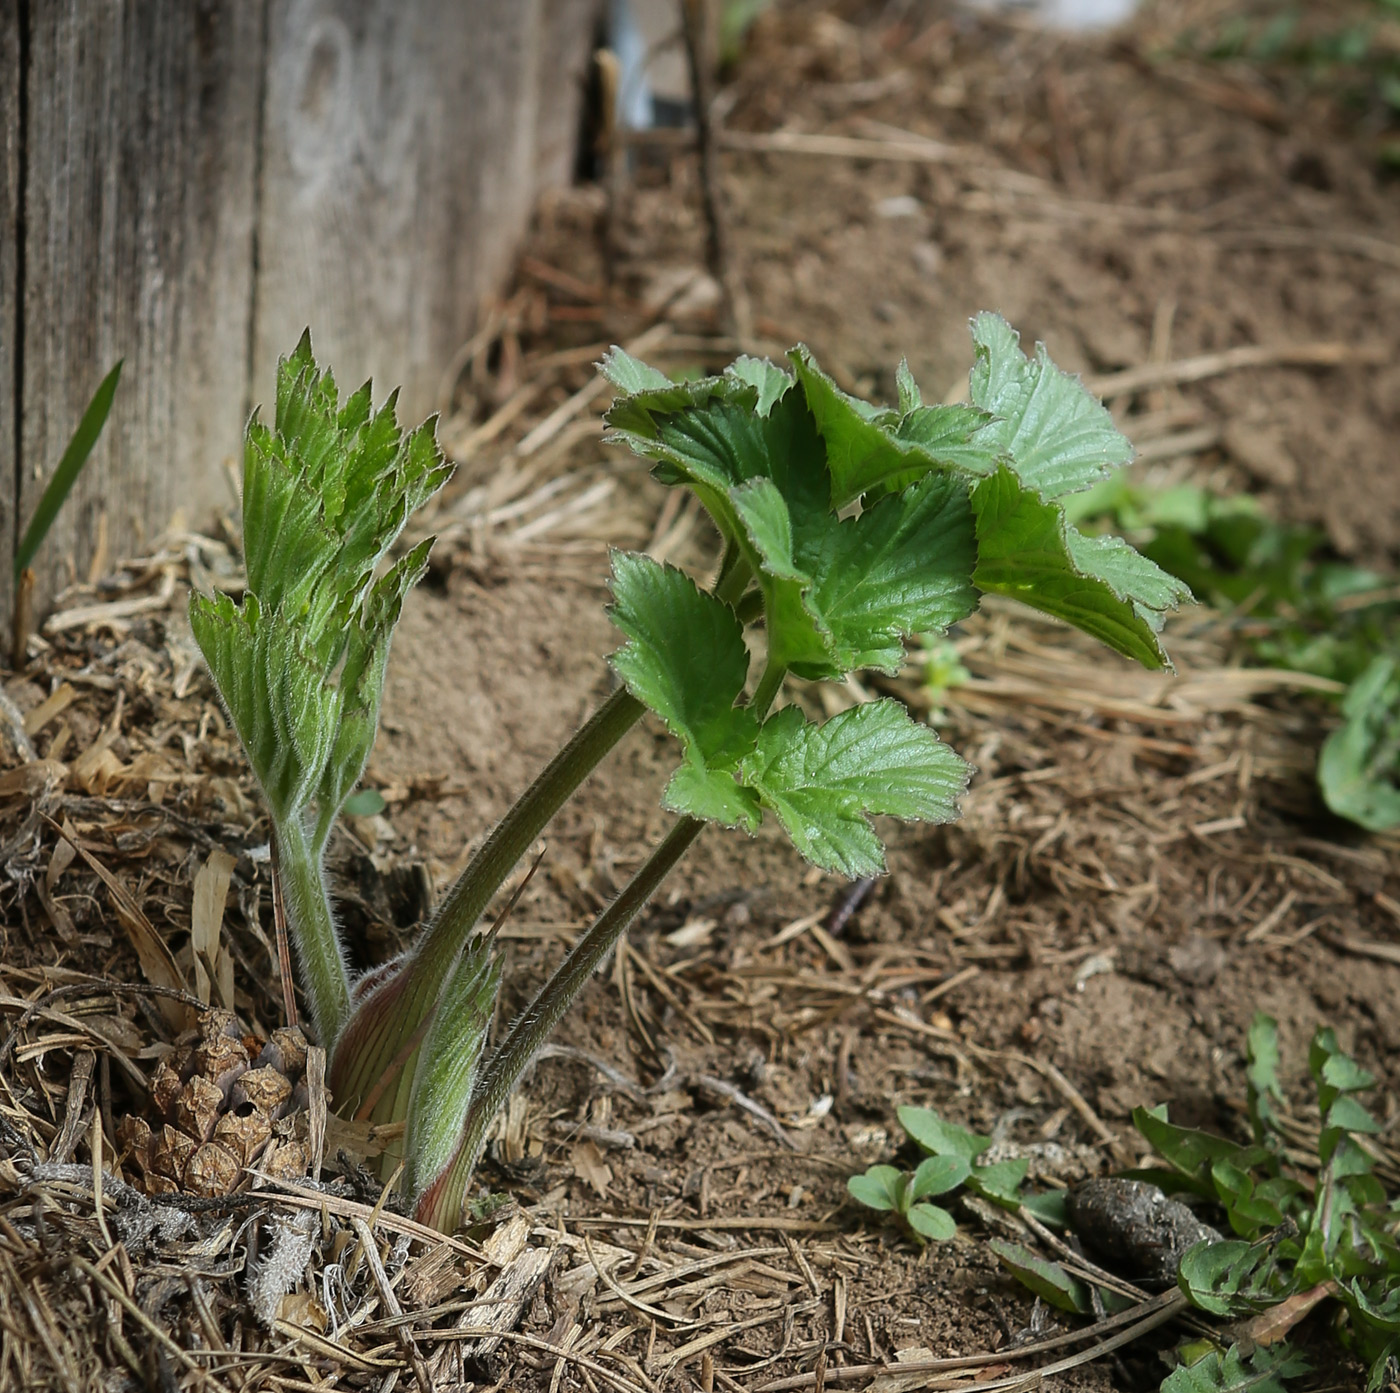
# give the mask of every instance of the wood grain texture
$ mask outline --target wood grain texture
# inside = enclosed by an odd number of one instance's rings
[[[149,543],[180,513],[193,525],[232,503],[222,463],[238,453],[247,410],[272,396],[276,362],[310,323],[319,353],[346,386],[374,374],[382,392],[401,382],[404,414],[418,419],[433,410],[443,366],[470,332],[482,298],[502,285],[541,183],[567,178],[597,0],[0,0],[0,551],[0,619],[6,612],[15,542],[97,384],[118,357],[126,364],[106,432],[38,558],[40,612],[70,580],[86,576],[105,517],[110,561]],[[21,92],[29,94],[23,151],[14,112]]]
[[[195,0],[191,3],[93,3],[89,0],[46,0],[30,6],[25,217],[25,277],[20,514],[27,519],[96,385],[117,358],[126,360],[107,430],[38,559],[41,603],[88,569],[104,512],[114,560],[147,542],[180,510],[192,520],[214,504],[230,502],[220,462],[238,448],[246,390],[256,132],[261,78],[261,4],[246,0]]]
[[[0,630],[11,610],[13,556],[18,537],[16,525],[18,400],[15,391],[20,324],[19,210],[21,137],[20,132],[21,61],[18,5],[7,2],[0,13]]]
[[[579,86],[574,77],[587,52],[593,0],[271,0],[270,55],[258,244],[259,256],[253,362],[255,393],[267,400],[278,359],[309,323],[319,358],[334,365],[343,387],[374,377],[380,390],[402,383],[402,412],[415,421],[442,405],[435,397],[444,364],[468,334],[484,294],[499,288],[525,228],[540,180],[540,130],[548,131],[550,177],[567,173],[560,132],[577,120]]]

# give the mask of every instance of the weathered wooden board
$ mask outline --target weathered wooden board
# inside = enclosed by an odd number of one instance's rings
[[[41,598],[86,572],[105,529],[109,558],[117,558],[164,528],[178,508],[192,519],[217,501],[230,502],[220,462],[236,449],[246,398],[255,159],[261,64],[261,5],[244,0],[111,4],[77,0],[28,5],[27,99],[20,516],[27,519],[93,390],[118,357],[126,362],[112,414],[92,460],[50,535],[37,567]]]
[[[15,541],[96,384],[119,356],[127,362],[111,419],[92,461],[39,558],[39,606],[90,568],[95,553],[114,560],[147,542],[180,512],[193,523],[231,499],[222,463],[237,452],[247,410],[272,396],[276,360],[310,323],[319,353],[347,386],[374,374],[382,391],[402,383],[404,412],[417,418],[436,408],[443,368],[472,328],[482,297],[500,288],[541,182],[567,177],[596,0],[1,0],[0,15],[0,620],[5,615]]]
[[[18,483],[18,403],[16,393],[17,353],[21,324],[19,299],[15,291],[19,282],[19,197],[21,185],[21,87],[20,35],[18,25],[0,20],[0,617],[10,613],[12,594],[12,556],[16,544],[15,505]]]
[[[344,0],[272,0],[253,359],[254,394],[267,396],[277,361],[310,323],[318,356],[334,364],[344,386],[373,376],[381,391],[402,382],[402,412],[415,420],[437,408],[442,369],[468,333],[482,297],[501,283],[534,200],[540,171],[539,134],[546,131],[553,176],[568,171],[560,157],[561,127],[575,123],[581,64],[586,59],[590,6],[577,0],[402,0],[397,4]]]

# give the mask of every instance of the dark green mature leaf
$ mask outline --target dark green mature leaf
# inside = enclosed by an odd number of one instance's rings
[[[885,498],[858,516],[841,520],[824,510],[791,510],[774,482],[757,479],[730,494],[757,558],[766,601],[770,660],[808,677],[835,677],[862,667],[896,673],[904,658],[903,638],[916,633],[941,632],[973,611],[978,597],[970,578],[977,552],[966,487],[957,479],[937,475],[924,478],[901,494]]]
[[[1139,1107],[1132,1112],[1134,1125],[1160,1155],[1185,1176],[1210,1184],[1210,1168],[1215,1162],[1223,1161],[1245,1170],[1270,1160],[1272,1155],[1262,1147],[1244,1147],[1204,1131],[1176,1126],[1150,1110]]]
[[[1161,1385],[1161,1393],[1286,1393],[1284,1379],[1299,1377],[1310,1370],[1307,1361],[1284,1345],[1273,1348],[1256,1349],[1246,1358],[1238,1345],[1231,1345],[1225,1352],[1213,1347],[1193,1362],[1180,1364]]]
[[[1133,448],[1117,429],[1107,409],[1076,379],[1058,369],[1050,360],[1043,344],[1037,346],[1035,359],[1028,359],[1019,346],[1019,335],[1000,316],[984,312],[972,321],[977,360],[971,374],[971,401],[996,419],[980,438],[1010,460],[1019,479],[1047,500],[1090,487],[1108,474],[1110,468],[1130,462]]]
[[[1343,725],[1329,736],[1319,758],[1318,779],[1325,800],[1331,811],[1372,831],[1385,831],[1400,825],[1400,666],[1392,656],[1377,656],[1351,685],[1342,703]]]
[[[1088,1287],[1070,1275],[1060,1264],[1040,1258],[1022,1246],[1002,1239],[991,1239],[990,1247],[1003,1266],[1025,1286],[1048,1304],[1070,1313],[1087,1314],[1093,1309]]]
[[[740,622],[730,607],[702,591],[681,571],[636,554],[613,553],[613,621],[631,640],[614,654],[611,662],[634,696],[658,714],[683,745],[686,760],[666,791],[666,806],[703,818],[755,830],[761,817],[756,795],[736,782],[733,771],[758,740],[758,723],[752,711],[734,705],[744,688],[749,662]]]
[[[122,369],[124,360],[118,360],[97,388],[67,445],[54,472],[42,494],[15,553],[13,575],[16,586],[24,570],[31,564],[88,460],[108,417]]]
[[[869,814],[889,814],[906,820],[951,821],[969,776],[968,766],[926,727],[915,723],[900,704],[884,699],[850,709],[819,726],[808,722],[794,706],[773,715],[760,730],[757,749],[742,762],[741,777],[780,818],[798,850],[812,863],[853,878],[883,871],[883,848],[869,821]]]
[[[1033,487],[1022,484],[1010,468],[1003,466],[971,490],[979,550],[973,581],[980,589],[1013,598],[1074,625],[1151,669],[1169,666],[1157,637],[1164,610],[1190,598],[1189,589],[1115,539],[1088,539],[1067,526],[1057,504],[1044,502]]]

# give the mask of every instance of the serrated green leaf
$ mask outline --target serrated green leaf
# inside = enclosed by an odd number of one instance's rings
[[[673,385],[672,380],[655,368],[643,363],[618,346],[613,346],[605,355],[599,366],[604,376],[622,393],[633,394],[646,391],[661,390]]]
[[[1269,1294],[1262,1286],[1262,1269],[1269,1255],[1265,1246],[1237,1239],[1196,1243],[1182,1258],[1178,1273],[1178,1284],[1185,1294],[1198,1308],[1220,1316],[1237,1316],[1252,1312],[1268,1300]]]
[[[1176,1126],[1148,1109],[1138,1107],[1132,1113],[1134,1125],[1160,1155],[1185,1176],[1209,1180],[1210,1168],[1216,1162],[1225,1162],[1243,1172],[1270,1159],[1270,1153],[1262,1147],[1244,1147],[1204,1131]]]
[[[972,579],[980,589],[1013,598],[1074,625],[1151,669],[1170,665],[1157,637],[1164,609],[1190,597],[1186,587],[1125,546],[1104,546],[1069,529],[1057,504],[1043,501],[1034,489],[1021,483],[1011,469],[1004,466],[972,488],[972,502],[978,537],[978,563]]]
[[[956,1224],[952,1216],[945,1210],[938,1206],[926,1203],[916,1203],[911,1206],[905,1216],[910,1228],[920,1239],[928,1241],[948,1241],[956,1235]]]
[[[923,406],[922,393],[909,367],[907,359],[902,357],[896,371],[896,384],[900,414],[907,415]]]
[[[959,1156],[970,1163],[991,1145],[991,1138],[976,1134],[944,1119],[934,1109],[902,1104],[897,1110],[898,1120],[908,1135],[926,1151],[934,1155],[946,1155]]]
[[[1070,1275],[1060,1264],[1042,1259],[1020,1245],[1001,1239],[991,1239],[990,1247],[1003,1266],[1025,1286],[1048,1304],[1065,1311],[1080,1314],[1088,1313],[1093,1307],[1086,1286]]]
[[[860,1202],[876,1210],[885,1211],[896,1210],[899,1206],[902,1172],[886,1164],[869,1167],[864,1174],[849,1177],[847,1184],[848,1192]]]
[[[910,1202],[945,1193],[956,1188],[967,1180],[971,1168],[964,1158],[952,1155],[934,1155],[926,1158],[914,1171],[907,1192],[907,1198]]]
[[[1380,1125],[1368,1110],[1356,1099],[1343,1095],[1335,1100],[1326,1114],[1325,1125],[1328,1129],[1338,1129],[1352,1133],[1376,1134],[1381,1130]]]
[[[1284,1379],[1300,1376],[1309,1371],[1309,1364],[1285,1345],[1254,1350],[1246,1360],[1238,1345],[1231,1345],[1227,1351],[1211,1348],[1189,1363],[1182,1363],[1161,1383],[1161,1393],[1286,1393]]]
[[[752,388],[756,394],[755,410],[759,417],[767,417],[775,403],[780,400],[794,383],[793,375],[769,360],[748,356],[740,356],[725,369],[725,376]]]
[[[749,663],[740,622],[731,608],[701,590],[681,571],[636,554],[613,553],[613,621],[629,640],[612,658],[612,664],[633,695],[655,712],[682,743],[686,761],[667,788],[666,806],[695,816],[755,830],[761,817],[756,796],[734,780],[736,765],[755,746],[759,727],[753,711],[734,705],[743,689]]]
[[[1132,446],[1116,428],[1110,414],[1079,381],[1054,366],[1043,345],[1037,345],[1036,358],[1029,360],[1019,347],[1019,335],[998,314],[978,314],[972,326],[977,358],[970,378],[972,403],[996,418],[985,432],[985,441],[1009,459],[1019,479],[1047,500],[1084,489],[1104,478],[1112,467],[1128,463],[1133,455]]]
[[[836,677],[863,667],[896,673],[904,659],[903,639],[913,634],[941,632],[973,611],[978,597],[970,578],[977,548],[966,487],[956,478],[930,475],[898,495],[886,497],[856,517],[839,519],[825,511],[791,509],[772,480],[758,478],[730,493],[757,559],[765,596],[770,661],[809,677]]]
[[[769,719],[760,730],[757,748],[741,765],[741,777],[779,817],[800,853],[813,863],[852,878],[880,873],[884,867],[883,848],[868,819],[871,814],[889,814],[906,820],[951,821],[968,778],[968,766],[925,726],[915,723],[899,703],[883,700],[857,706],[819,725],[808,723],[797,708],[789,707]]]
[[[973,439],[988,420],[986,414],[965,406],[917,408],[906,419],[892,409],[875,407],[840,390],[817,364],[809,349],[801,345],[789,352],[809,408],[826,447],[830,478],[830,505],[838,510],[862,495],[891,484],[902,487],[942,466],[969,468],[981,474],[994,466],[995,453],[973,446]]]

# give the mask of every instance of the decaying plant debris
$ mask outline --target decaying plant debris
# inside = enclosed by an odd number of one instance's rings
[[[326,1122],[311,1087],[294,1138],[308,1149],[305,1181],[244,1178],[233,1196],[142,1195],[118,1139],[123,1116],[204,998],[264,1036],[285,1023],[266,858],[267,829],[180,617],[191,577],[238,585],[235,537],[179,534],[64,599],[23,678],[9,678],[0,775],[0,1009],[0,1388],[371,1388],[474,1382],[553,1390],[866,1386],[972,1386],[1059,1361],[1155,1319],[1159,1306],[1059,1348],[982,1242],[986,1214],[959,1212],[966,1236],[920,1260],[844,1203],[846,1176],[892,1154],[897,1104],[933,1105],[1031,1159],[1037,1179],[1067,1184],[1138,1159],[1130,1109],[1169,1100],[1177,1120],[1238,1129],[1240,1041],[1257,1005],[1277,1016],[1293,1055],[1323,1017],[1380,1079],[1381,1114],[1394,1115],[1400,883],[1395,840],[1341,833],[1316,804],[1312,760],[1328,719],[1303,682],[1233,666],[1228,628],[1193,614],[1169,632],[1180,675],[1165,681],[1091,658],[1064,630],[991,610],[958,638],[969,682],[938,695],[954,739],[981,771],[957,829],[895,835],[889,878],[849,917],[841,886],[813,878],[767,838],[704,850],[586,994],[567,1043],[541,1063],[501,1124],[484,1177],[517,1201],[463,1241],[415,1230],[355,1168],[383,1139]],[[603,693],[605,542],[631,546],[701,569],[714,558],[694,509],[654,510],[626,466],[596,450],[602,396],[589,367],[606,338],[669,366],[734,355],[702,307],[605,294],[566,208],[524,265],[520,289],[464,352],[459,403],[478,402],[443,431],[464,470],[431,527],[443,538],[431,590],[405,618],[399,658],[434,670],[394,686],[370,781],[387,801],[333,848],[333,867],[367,963],[398,947],[510,794]],[[1035,204],[1008,183],[950,214],[941,238],[956,273],[1047,275],[1047,220],[1100,248],[1154,195],[1105,176],[1094,104],[1108,56],[995,29],[961,62],[954,132],[1082,200]],[[533,981],[637,864],[666,765],[647,733],[551,833],[545,861],[501,935]],[[767,46],[744,113],[755,127],[785,91],[812,130],[865,139],[852,121],[905,118],[855,88],[892,70],[888,51],[820,26],[798,44]],[[1253,435],[1256,481],[1281,458],[1238,379],[1178,388],[1162,362],[1127,425],[1160,461]],[[1150,273],[1173,235],[1191,240],[1197,275],[1216,274],[1197,232],[1152,231],[1078,285],[1090,367],[1135,369],[1148,351],[1104,308],[1121,272],[1148,309],[1169,289]],[[670,157],[675,186],[640,188],[620,267],[672,257],[696,280],[702,229],[687,210],[687,163]],[[870,273],[837,230],[783,285],[766,276],[784,248],[747,247],[762,335],[773,297]],[[1373,255],[1328,244],[1321,230],[1293,255],[1323,267],[1347,295],[1383,304]],[[762,219],[757,194],[786,197],[797,177],[746,153],[734,240],[741,255]],[[859,165],[835,153],[826,197],[866,205],[907,192],[888,165]],[[1151,346],[1153,360],[1205,354],[1221,326],[1188,297]],[[832,302],[857,374],[911,329]],[[1271,227],[1308,220],[1310,194],[1269,174],[1253,192]],[[1305,378],[1303,397],[1342,401],[1359,418],[1383,374]],[[999,103],[1008,62],[1046,84],[1009,113]],[[1197,152],[1199,187],[1240,175],[1218,143]],[[1099,1360],[1060,1377],[1063,1388],[1108,1388],[1118,1378]],[[225,903],[194,888],[217,854],[232,858]],[[1253,368],[1250,389],[1277,408],[1295,379]],[[1282,339],[1273,279],[1249,340]],[[966,193],[961,166],[916,188],[927,202]],[[1209,246],[1248,234],[1250,189],[1231,185],[1236,219]],[[1312,476],[1275,485],[1298,510],[1325,486]],[[1163,1368],[1128,1344],[1114,1352],[1153,1387]],[[1201,279],[1191,294],[1221,304],[1245,293],[1242,272],[1226,292]],[[1102,99],[1150,90],[1113,65]],[[1368,545],[1387,543],[1381,509],[1352,527]],[[1357,201],[1380,241],[1386,205],[1368,194]],[[919,672],[880,685],[920,703]],[[948,36],[939,30],[909,63],[931,65]],[[1339,337],[1313,305],[1304,338]],[[1249,150],[1289,140],[1252,121]],[[507,733],[487,749],[483,708]],[[1290,1117],[1303,1156],[1312,1120]],[[1214,111],[1227,145],[1237,113]]]

